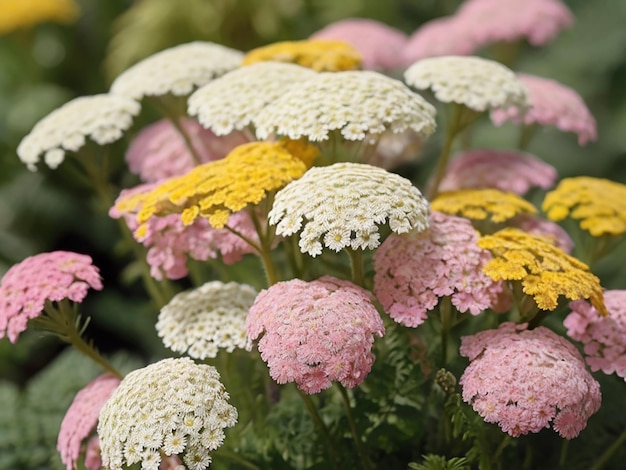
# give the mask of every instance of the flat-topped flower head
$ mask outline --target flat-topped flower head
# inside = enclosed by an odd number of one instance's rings
[[[392,232],[401,233],[425,230],[428,226],[429,210],[428,203],[419,191],[409,180],[380,168],[364,164],[350,163],[339,163],[324,167],[315,167],[306,172],[302,178],[293,181],[276,194],[272,208],[268,215],[270,224],[275,225],[277,235],[289,236],[299,232],[299,245],[301,251],[314,257],[321,254],[323,246],[337,252],[345,248],[358,249],[373,249],[380,245],[379,225],[388,223]]]
[[[404,77],[407,84],[421,90],[431,89],[436,99],[441,102],[462,104],[471,109],[480,112],[499,107],[519,106],[522,110],[528,106],[527,91],[514,72],[498,62],[477,57],[453,56],[444,56],[423,59],[416,62],[405,71]]]
[[[181,119],[180,124],[186,133],[195,152],[200,161],[196,162],[188,148],[182,135],[169,120],[160,120],[142,129],[130,144],[126,153],[126,158],[130,171],[140,176],[141,180],[147,183],[160,181],[167,178],[184,174],[198,164],[220,159],[225,156],[238,145],[245,144],[247,140],[241,133],[233,133],[227,136],[219,137],[212,132],[203,128],[197,121],[190,119]]]
[[[70,23],[74,21],[78,18],[79,10],[77,3],[73,0],[32,0],[28,1],[20,0],[0,0],[0,36],[16,30],[30,28],[38,24],[46,22],[65,23]]]
[[[177,294],[170,302],[161,309],[156,325],[156,329],[165,346],[173,351],[186,354],[195,359],[215,358],[220,348],[232,353],[235,348],[251,350],[251,343],[247,337],[245,324],[249,309],[254,302],[257,295],[256,289],[248,285],[231,282],[211,281],[197,288]]]
[[[229,396],[220,380],[220,375],[212,365],[195,364],[190,358],[167,358],[132,372],[125,377],[101,410],[97,430],[100,440],[103,466],[112,470],[119,470],[140,462],[142,470],[157,470],[164,456],[180,455],[189,469],[207,469],[211,462],[210,453],[220,447],[224,440],[224,429],[234,426],[237,421],[237,409],[228,403]]]
[[[83,441],[95,430],[101,408],[119,385],[120,379],[110,374],[106,374],[98,377],[78,392],[63,419],[59,432],[57,443],[57,449],[61,456],[61,460],[68,470],[73,470],[77,468],[76,463],[79,458]]]
[[[320,39],[311,39],[298,41],[284,41],[257,48],[247,53],[243,59],[242,65],[248,65],[267,61],[293,63],[320,72],[334,72],[350,70],[359,70],[362,66],[362,56],[356,48],[344,41]]]
[[[139,100],[146,96],[161,96],[169,94],[177,96],[184,96],[213,79],[239,66],[243,57],[243,53],[234,49],[210,42],[196,41],[165,49],[150,56],[137,63],[118,76],[111,85],[111,93]]]
[[[344,387],[352,388],[360,384],[370,372],[374,357],[371,351],[375,336],[382,337],[384,333],[383,322],[372,302],[371,295],[365,290],[347,281],[326,276],[309,283],[298,279],[278,283],[261,292],[250,309],[246,324],[248,335],[253,340],[259,339],[258,346],[262,359],[267,363],[271,377],[280,384],[295,382],[299,389],[309,394],[314,394],[330,387],[333,382],[340,382]]]
[[[330,24],[313,34],[310,38],[315,39],[340,40],[352,45],[358,50],[363,59],[363,68],[367,70],[389,70],[403,65],[399,60],[400,54],[408,38],[406,34],[399,30],[376,20],[360,18],[348,18]]]
[[[598,278],[590,272],[588,266],[577,259],[567,254],[551,243],[551,238],[531,235],[515,228],[505,228],[491,235],[484,236],[477,242],[480,247],[491,251],[493,259],[484,266],[484,272],[495,280],[516,281],[521,282],[523,293],[533,297],[539,309],[551,311],[557,307],[559,297],[563,296],[571,300],[588,299],[603,315],[607,314],[603,299],[603,292]]]
[[[258,138],[266,138],[274,133],[295,139],[305,137],[312,141],[323,141],[328,139],[331,131],[338,131],[345,140],[352,141],[364,141],[370,136],[376,136],[388,131],[398,133],[411,129],[426,137],[435,131],[435,109],[419,95],[413,92],[401,82],[373,71],[355,71],[337,73],[321,73],[289,89],[279,98],[265,108],[254,121]]]
[[[530,109],[521,109],[515,106],[496,109],[491,111],[491,118],[495,125],[500,125],[507,121],[511,121],[516,124],[554,126],[564,132],[572,132],[578,135],[578,143],[582,146],[597,139],[596,121],[580,95],[574,90],[554,80],[521,73],[517,75],[528,91]]]
[[[459,382],[462,387],[462,397],[487,423],[495,423],[505,432],[514,437],[540,431],[551,426],[564,439],[573,439],[585,428],[588,418],[600,409],[601,397],[599,384],[586,369],[583,359],[575,347],[564,338],[542,326],[527,331],[525,324],[517,325],[507,322],[494,329],[463,337],[459,354],[469,358],[470,362]]]
[[[397,322],[409,327],[417,327],[425,321],[429,311],[436,307],[442,297],[449,296],[453,305],[461,312],[470,312],[473,316],[490,307],[502,289],[501,283],[495,282],[481,270],[492,254],[477,246],[479,236],[468,220],[432,211],[430,218],[429,229],[418,234],[405,236],[392,234],[383,242],[374,255],[374,293],[387,313]]]
[[[100,145],[110,144],[120,139],[125,131],[132,125],[133,119],[140,111],[140,106],[137,102],[127,98],[108,94],[95,95],[76,98],[68,102],[45,117],[36,124],[28,135],[23,138],[17,149],[17,153],[21,161],[26,164],[29,170],[36,171],[36,166],[42,156],[47,166],[54,169],[63,162],[66,151],[77,152],[85,145],[87,138]]]
[[[521,196],[525,195],[532,187],[547,189],[553,186],[557,178],[557,172],[555,168],[536,157],[527,153],[513,150],[485,149],[476,149],[461,152],[454,156],[448,166],[446,173],[439,186],[439,191],[443,192],[464,189],[474,189],[491,188],[506,192],[511,192]]]
[[[605,306],[610,315],[602,316],[588,301],[580,300],[569,303],[572,311],[565,319],[563,323],[567,330],[567,335],[573,339],[583,343],[585,361],[594,372],[600,370],[606,374],[615,374],[626,381],[626,290],[606,290],[604,294]]]
[[[250,125],[257,115],[268,105],[280,97],[293,85],[298,85],[303,81],[315,76],[315,72],[307,68],[295,64],[275,62],[261,62],[238,68],[210,82],[192,94],[188,101],[188,110],[190,115],[197,116],[201,124],[219,135],[229,134],[234,130],[241,130]]]
[[[13,266],[7,271],[0,282],[0,339],[7,336],[12,343],[16,342],[19,334],[26,330],[28,320],[38,317],[43,313],[46,302],[58,302],[64,299],[68,299],[73,302],[82,302],[90,288],[102,290],[102,284],[98,269],[93,265],[92,260],[89,256],[65,251],[53,251],[32,256]]]
[[[552,221],[560,221],[568,217],[580,221],[580,227],[595,237],[600,237],[605,235],[618,236],[626,233],[626,185],[601,178],[585,177],[564,178],[555,189],[547,194],[542,205],[543,210]]]
[[[497,189],[464,189],[440,193],[431,203],[431,209],[453,215],[458,215],[469,219],[478,221],[487,220],[494,223],[500,223],[511,219],[521,214],[534,214],[538,211],[532,204],[514,193],[501,191]]]

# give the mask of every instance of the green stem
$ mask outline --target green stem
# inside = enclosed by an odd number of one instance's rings
[[[500,443],[496,450],[493,454],[491,459],[491,463],[496,464],[502,453],[506,447],[510,444],[511,440],[511,436],[507,433],[504,438]]]
[[[348,421],[352,434],[361,462],[361,464],[364,470],[373,470],[373,465],[367,453],[360,435],[358,432],[352,411],[352,409],[346,389],[339,383],[337,383],[337,387],[339,388],[342,398]]]
[[[453,322],[451,298],[447,296],[442,298],[439,308],[441,323],[441,347],[442,367],[445,367],[447,360],[448,338]]]
[[[363,254],[362,250],[348,248],[345,249],[349,256],[351,267],[351,273],[352,281],[359,286],[365,288],[365,280],[363,262]]]
[[[626,430],[624,430],[620,436],[614,441],[612,445],[608,447],[596,461],[590,470],[600,470],[610,459],[616,451],[622,448],[622,446],[626,440]]]
[[[310,396],[298,389],[298,393],[303,401],[313,421],[316,428],[320,432],[324,439],[325,444],[329,454],[334,468],[339,469],[340,467],[338,455],[333,443],[333,439],[327,427],[323,421],[317,409]]]
[[[232,452],[223,448],[220,448],[214,452],[213,456],[218,458],[222,457],[223,458],[231,461],[245,468],[252,470],[261,470],[258,466],[238,455],[234,452]]]
[[[428,199],[431,201],[437,196],[440,184],[444,177],[447,169],[448,162],[450,157],[452,146],[457,135],[461,129],[461,115],[463,110],[461,105],[454,103],[452,107],[452,116],[446,130],[446,134],[443,148],[438,158],[437,165],[435,169],[433,180],[428,192]]]
[[[522,125],[520,129],[520,133],[518,143],[518,150],[526,150],[530,143],[536,133],[538,126],[534,125]]]

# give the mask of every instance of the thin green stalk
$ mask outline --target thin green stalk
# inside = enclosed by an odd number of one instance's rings
[[[345,249],[349,256],[351,268],[351,273],[352,281],[357,285],[361,287],[365,287],[365,281],[363,261],[363,250],[353,249],[349,248]]]
[[[445,367],[447,360],[448,338],[450,330],[453,324],[452,306],[450,297],[446,296],[441,300],[439,308],[441,323],[441,347],[442,367]]]
[[[223,448],[220,448],[214,452],[213,456],[218,458],[222,457],[223,458],[231,461],[247,469],[254,470],[260,470],[260,467],[245,459],[234,452],[227,450]]]
[[[596,461],[590,470],[601,470],[604,466],[610,459],[616,451],[622,448],[622,446],[626,440],[626,430],[624,430],[620,436],[608,447]]]
[[[333,439],[327,427],[323,421],[317,409],[310,396],[298,389],[298,393],[303,401],[317,429],[321,434],[323,438],[334,468],[339,469],[340,467],[338,454],[334,446]]]
[[[452,109],[452,116],[446,130],[444,145],[438,159],[433,178],[432,184],[429,189],[428,194],[428,199],[432,201],[438,194],[440,184],[446,172],[449,159],[451,152],[452,146],[457,135],[461,129],[461,123],[462,105],[453,104]]]
[[[493,454],[491,459],[491,463],[496,464],[497,464],[498,460],[500,457],[505,448],[510,444],[511,440],[512,440],[510,435],[508,434],[507,433]]]
[[[534,125],[522,125],[520,129],[520,133],[517,146],[519,150],[526,150],[533,138],[536,133],[538,126]]]
[[[352,411],[352,409],[346,389],[339,383],[337,383],[342,398],[348,421],[361,463],[364,470],[373,470],[374,467],[368,455],[360,435],[358,432]]]

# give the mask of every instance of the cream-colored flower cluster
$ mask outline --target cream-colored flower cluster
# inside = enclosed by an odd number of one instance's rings
[[[162,308],[156,325],[157,332],[166,347],[176,352],[186,353],[193,358],[201,360],[210,357],[215,357],[220,347],[231,353],[235,348],[251,350],[251,343],[246,337],[245,323],[248,311],[254,302],[257,292],[252,286],[233,282],[227,283],[212,281],[192,290],[177,294],[167,305]]]
[[[293,181],[277,193],[269,217],[269,223],[276,226],[277,235],[289,236],[301,230],[299,245],[302,252],[315,256],[321,254],[323,246],[336,251],[346,248],[357,249],[373,249],[380,245],[380,236],[378,226],[387,222],[394,233],[426,230],[429,222],[429,204],[417,188],[407,179],[371,165],[352,163],[338,163],[327,167],[315,167],[307,171],[302,178]]]
[[[185,463],[189,469],[207,469],[211,461],[210,452],[220,447],[224,439],[224,428],[231,427],[237,422],[237,410],[227,402],[229,396],[220,380],[219,372],[212,366],[195,364],[190,358],[168,358],[132,372],[125,377],[101,410],[97,431],[100,441],[103,467],[115,470],[141,462],[141,470],[157,470],[163,456],[182,455]]]

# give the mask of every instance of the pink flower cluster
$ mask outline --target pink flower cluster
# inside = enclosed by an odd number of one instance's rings
[[[20,333],[26,330],[28,320],[37,317],[43,312],[46,301],[56,302],[66,299],[76,302],[81,302],[85,297],[90,287],[99,290],[103,288],[98,269],[92,263],[91,257],[67,251],[55,251],[40,254],[27,258],[9,269],[0,282],[0,338],[7,336],[12,343],[16,342]]]
[[[496,329],[488,330],[462,338],[460,353],[471,361],[460,379],[463,400],[470,404],[488,423],[497,423],[502,430],[515,437],[531,432],[535,433],[551,425],[563,438],[573,439],[586,427],[587,419],[599,409],[601,401],[600,386],[587,370],[581,356],[574,346],[565,339],[545,327],[527,330],[526,324],[518,325],[506,322]]]
[[[491,112],[491,119],[495,125],[500,125],[509,120],[515,123],[528,125],[537,124],[546,126],[553,125],[564,132],[572,132],[577,134],[579,145],[585,145],[590,141],[596,140],[597,136],[596,121],[583,100],[578,93],[571,88],[561,84],[554,80],[521,73],[517,76],[529,92],[530,109],[521,110],[515,107],[504,109],[496,109]]]
[[[309,283],[298,279],[277,283],[259,294],[249,312],[246,324],[247,334],[252,341],[259,338],[258,347],[262,358],[268,365],[271,377],[279,383],[295,382],[299,389],[309,394],[317,393],[330,387],[334,380],[351,389],[361,383],[369,373],[374,360],[371,350],[375,335],[382,337],[384,333],[383,323],[367,291],[347,281],[325,276]]]
[[[626,290],[606,290],[604,294],[604,299],[609,315],[605,316],[600,316],[596,309],[586,301],[582,300],[571,302],[570,307],[573,311],[564,319],[564,324],[567,329],[567,335],[572,338],[583,343],[584,347],[585,360],[593,371],[601,370],[606,374],[615,373],[626,381]]]
[[[494,307],[502,287],[482,272],[482,268],[491,258],[491,253],[476,246],[479,237],[469,220],[433,211],[430,217],[430,229],[419,234],[403,235],[390,235],[374,254],[374,293],[387,313],[397,322],[409,327],[417,327],[426,320],[428,311],[432,310],[439,302],[440,298],[450,295],[452,304],[461,312],[470,312],[473,316],[490,307]]]
[[[80,454],[82,441],[88,437],[95,428],[102,407],[120,383],[120,379],[110,374],[106,374],[98,377],[78,392],[63,418],[57,440],[57,449],[60,453],[62,462],[66,465],[67,470],[72,470],[76,468],[76,463]],[[91,469],[101,467],[94,467],[99,461],[99,455],[94,455],[93,449],[98,448],[97,441],[90,440],[88,447],[91,451],[86,457],[86,466]]]

